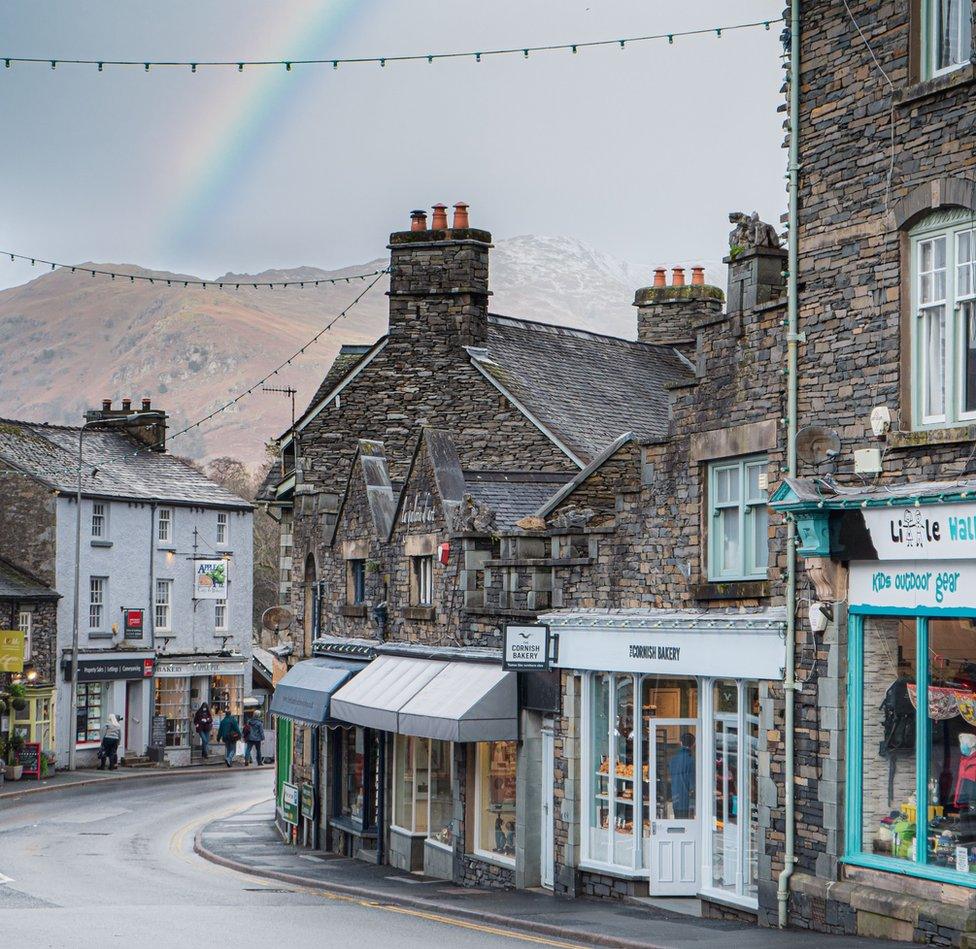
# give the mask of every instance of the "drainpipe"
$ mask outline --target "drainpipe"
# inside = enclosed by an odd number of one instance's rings
[[[800,0],[790,0],[790,101],[788,274],[787,349],[787,467],[790,478],[797,475],[796,445],[798,372],[797,368],[798,324],[798,218],[800,66]],[[785,834],[784,867],[778,878],[778,926],[785,929],[788,919],[789,882],[795,868],[795,695],[797,688],[795,673],[796,605],[796,528],[794,519],[787,520],[786,637],[786,660],[784,684],[785,719],[784,812]]]

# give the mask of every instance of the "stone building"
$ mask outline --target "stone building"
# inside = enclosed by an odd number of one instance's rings
[[[799,759],[795,777],[797,847],[790,887],[790,923],[846,934],[871,934],[944,945],[976,943],[976,847],[969,792],[973,634],[968,532],[974,438],[973,273],[976,208],[976,131],[974,127],[973,3],[968,0],[840,5],[812,0],[800,7],[798,113],[788,116],[799,136],[799,342],[798,393],[800,425],[824,427],[837,437],[836,449],[801,452],[799,477],[778,488],[772,504],[795,520],[807,573],[799,618],[801,687],[795,697]],[[765,911],[774,913],[776,880],[763,880]],[[774,822],[790,821],[781,796],[772,813]],[[784,865],[781,848],[771,854],[774,873]]]
[[[308,820],[299,815],[297,833],[308,842],[481,886],[542,885],[561,895],[703,895],[718,912],[758,913],[757,886],[779,831],[771,823],[769,793],[760,799],[759,782],[775,783],[760,717],[772,725],[775,686],[782,672],[782,529],[768,523],[766,486],[780,478],[782,251],[777,246],[738,246],[729,274],[732,304],[723,312],[724,292],[659,270],[652,285],[635,293],[637,342],[488,314],[487,259],[490,239],[484,232],[436,227],[392,235],[390,335],[346,360],[320,387],[316,402],[282,440],[283,463],[266,496],[286,505],[293,496],[291,599],[300,624],[294,651],[314,658],[298,664],[278,686],[274,710],[296,730],[290,748],[280,743],[279,784],[309,784],[318,804]],[[689,805],[687,787],[675,826],[695,843],[665,873],[654,876],[650,782],[616,795],[619,814],[600,804],[608,789],[592,776],[609,763],[639,770],[658,740],[664,785],[671,757],[683,767],[690,788],[724,780],[724,791]],[[502,628],[546,618],[564,643],[583,643],[551,672],[516,674],[499,668]],[[601,714],[609,743],[609,687],[623,710],[625,679],[633,727],[636,695],[675,707],[655,727],[641,714],[640,737],[602,756],[591,736]],[[655,662],[649,639],[664,627],[678,650]],[[606,656],[635,635],[642,643],[623,666]],[[728,760],[718,779],[707,749],[722,741]],[[498,731],[470,731],[491,704]],[[466,683],[465,704],[450,699],[449,682]],[[720,632],[735,645],[718,666]],[[312,673],[323,697],[309,715]],[[738,781],[749,788],[740,801],[730,790]],[[675,816],[662,784],[661,811]],[[710,830],[724,816],[719,844]]]
[[[0,666],[0,686],[14,680],[26,688],[26,708],[11,711],[11,730],[20,734],[26,741],[39,743],[43,752],[54,753],[54,700],[57,641],[57,593],[43,582],[6,560],[0,559],[0,630],[11,630],[23,634],[22,668],[18,671],[6,670]]]
[[[119,409],[107,402],[89,414],[83,435],[78,428],[8,420],[0,421],[0,556],[12,561],[58,595],[54,650],[49,658],[54,692],[52,739],[60,767],[68,764],[73,741],[78,766],[94,764],[106,716],[116,713],[124,727],[120,753],[129,758],[152,754],[175,765],[189,764],[198,751],[191,711],[203,701],[239,712],[250,689],[252,555],[251,505],[210,481],[191,465],[165,452],[165,414],[144,401],[140,412],[126,399]],[[75,605],[75,568],[79,575],[79,639],[77,705],[72,711],[70,674]],[[76,505],[79,438],[82,442],[81,512]]]

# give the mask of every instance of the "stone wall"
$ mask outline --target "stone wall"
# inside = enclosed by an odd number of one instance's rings
[[[54,682],[57,662],[57,601],[40,601],[22,602],[10,600],[0,601],[0,628],[17,629],[20,610],[29,610],[32,614],[31,637],[31,652],[29,661],[33,663],[38,674],[37,679],[38,684]],[[3,673],[0,678],[10,679],[9,675]]]
[[[52,491],[31,478],[14,472],[0,472],[0,491],[4,500],[0,507],[0,556],[30,573],[49,586],[54,587],[56,583],[56,498]]]

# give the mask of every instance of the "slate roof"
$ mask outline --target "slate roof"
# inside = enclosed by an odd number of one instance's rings
[[[140,500],[157,500],[170,503],[248,509],[253,505],[209,479],[185,461],[166,453],[150,451],[122,431],[89,429],[84,436],[82,490],[83,495]],[[73,494],[77,487],[77,460],[78,428],[12,420],[0,420],[0,459],[60,492]]]
[[[629,431],[641,438],[666,437],[669,425],[667,384],[692,379],[692,368],[675,350],[564,327],[489,314],[486,347],[468,349],[474,363],[494,383],[520,403],[585,465],[620,435]]]
[[[535,472],[465,471],[465,491],[479,504],[493,511],[496,516],[496,528],[506,530],[513,528],[520,519],[533,514],[569,480],[566,474]]]
[[[18,569],[7,561],[0,559],[0,599],[27,600],[56,600],[60,596],[55,591],[43,583]]]

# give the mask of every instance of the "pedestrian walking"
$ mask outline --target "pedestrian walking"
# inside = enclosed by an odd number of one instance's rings
[[[194,723],[195,729],[200,739],[203,757],[207,758],[209,754],[209,749],[210,735],[213,728],[213,718],[208,703],[204,702],[197,711],[194,717]]]
[[[117,753],[122,734],[120,722],[116,715],[110,714],[107,721],[103,727],[99,757],[100,762],[98,770],[104,770],[107,762],[110,770],[117,770]]]
[[[240,726],[236,717],[228,710],[221,721],[218,729],[217,738],[225,744],[225,762],[227,767],[231,767],[236,752],[237,742],[242,738]]]
[[[256,712],[244,728],[245,748],[244,762],[247,767],[251,762],[252,749],[256,754],[256,764],[260,766],[262,762],[261,747],[265,735],[260,713]]]

